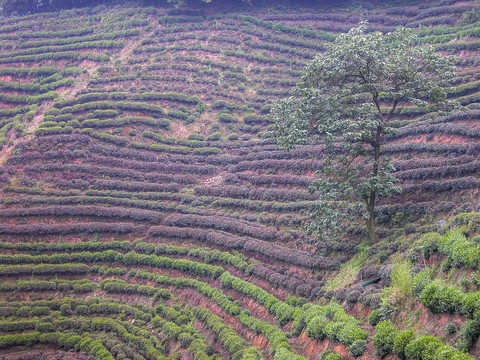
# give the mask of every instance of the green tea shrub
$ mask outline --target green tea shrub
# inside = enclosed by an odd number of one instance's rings
[[[393,347],[393,353],[401,359],[406,360],[405,353],[405,348],[408,344],[409,343],[416,338],[416,335],[414,331],[406,329],[401,331],[395,336]]]
[[[188,140],[204,141],[205,139],[204,135],[197,133],[192,133],[188,135]]]
[[[227,113],[220,113],[218,118],[219,120],[220,121],[226,123],[234,123],[238,122],[238,118],[234,116]]]
[[[220,132],[216,132],[212,134],[207,137],[207,140],[210,141],[218,141],[222,139],[221,133]]]
[[[436,360],[435,354],[438,349],[445,345],[440,339],[432,336],[423,336],[412,340],[406,345],[404,353],[406,359],[411,360]]]
[[[349,350],[350,354],[354,357],[356,358],[362,355],[365,351],[367,347],[367,342],[364,340],[356,340],[350,345]]]
[[[341,360],[341,355],[331,350],[329,350],[327,349],[322,352],[319,357],[319,360]]]
[[[390,320],[386,320],[377,324],[375,327],[375,334],[373,338],[373,344],[376,350],[377,355],[382,358],[392,352],[394,345],[394,341],[396,336],[398,332],[393,324]]]

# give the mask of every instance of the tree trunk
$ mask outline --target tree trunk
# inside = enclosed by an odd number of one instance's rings
[[[375,205],[374,203],[369,203],[367,206],[368,218],[366,221],[367,230],[369,234],[371,244],[375,244],[378,240],[375,229],[374,204]]]
[[[371,189],[369,197],[366,202],[367,206],[368,219],[366,220],[366,224],[367,228],[370,238],[370,242],[373,244],[377,242],[378,238],[375,231],[375,220],[374,213],[376,202],[376,198],[377,192],[373,189]],[[372,177],[378,176],[379,163],[380,157],[380,149],[382,130],[379,126],[376,132],[376,140],[373,145],[374,155],[374,162],[372,172]]]

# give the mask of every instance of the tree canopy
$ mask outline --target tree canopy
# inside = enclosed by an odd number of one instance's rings
[[[310,192],[318,191],[320,200],[312,212],[313,222],[306,227],[308,231],[324,238],[343,230],[347,220],[359,215],[364,218],[371,241],[377,241],[375,229],[375,207],[379,198],[384,198],[400,191],[390,159],[383,154],[382,147],[395,129],[391,122],[404,106],[415,105],[423,108],[426,113],[448,111],[454,108],[455,104],[447,99],[447,94],[456,72],[455,56],[444,56],[436,52],[433,47],[414,47],[415,34],[404,28],[385,34],[378,32],[366,33],[368,23],[364,22],[344,34],[339,35],[334,42],[326,45],[326,52],[319,54],[307,65],[301,82],[297,84],[294,95],[277,103],[272,109],[270,116],[275,123],[278,143],[289,151],[297,145],[313,142],[324,148],[322,152],[323,166],[317,171],[318,179],[311,185]]]

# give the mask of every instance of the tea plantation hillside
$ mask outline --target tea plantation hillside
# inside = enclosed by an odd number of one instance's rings
[[[427,360],[474,359],[480,357],[480,215],[479,211],[480,165],[480,9],[475,1],[442,0],[399,6],[371,3],[313,7],[242,5],[227,11],[213,2],[196,8],[141,7],[136,4],[75,9],[0,19],[0,359],[180,359],[287,360],[390,359]],[[362,223],[352,227],[336,241],[318,242],[303,230],[318,196],[307,191],[321,164],[322,144],[308,144],[286,153],[277,144],[268,114],[273,103],[291,94],[307,62],[325,49],[325,44],[365,19],[371,31],[393,32],[399,26],[411,27],[418,36],[417,46],[433,45],[438,52],[459,56],[458,73],[451,96],[464,108],[447,116],[426,116],[419,107],[404,107],[394,123],[397,130],[384,149],[392,158],[403,193],[381,201],[377,211],[379,243],[370,245]]]

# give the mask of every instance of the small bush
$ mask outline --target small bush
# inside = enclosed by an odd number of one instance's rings
[[[331,350],[325,350],[320,354],[319,359],[320,360],[341,360],[341,355]]]
[[[455,313],[460,311],[463,307],[463,295],[461,291],[451,287],[445,286],[441,284],[435,282],[426,285],[420,295],[420,299],[423,305],[427,307],[430,311],[439,313],[440,312],[446,312]]]
[[[453,335],[457,332],[457,327],[455,323],[451,322],[447,324],[446,324],[444,328],[444,329],[448,334]]]
[[[369,324],[373,326],[375,326],[381,321],[386,320],[383,318],[383,314],[381,310],[382,309],[376,309],[372,311],[369,317]]]
[[[480,335],[480,321],[474,320],[468,320],[465,324],[461,331],[460,338],[456,346],[460,351],[468,352],[473,346],[478,339]]]
[[[433,271],[430,269],[426,269],[421,271],[416,275],[415,276],[413,282],[413,291],[416,295],[420,295],[420,294],[427,285],[428,284],[430,284],[433,279]]]
[[[361,356],[365,351],[367,347],[367,342],[364,340],[358,340],[354,342],[353,342],[351,346],[349,347],[349,351],[352,356],[356,358],[357,357]]]
[[[465,353],[455,349],[453,347],[446,345],[445,345],[438,348],[437,349],[435,353],[435,360],[473,360],[475,359],[471,356]]]
[[[191,334],[187,333],[180,333],[178,336],[178,340],[182,345],[184,347],[188,347],[195,338]]]
[[[219,120],[220,121],[226,123],[233,123],[238,122],[238,118],[235,117],[229,114],[225,113],[220,113],[218,118]]]
[[[50,308],[48,307],[43,306],[39,306],[37,307],[33,307],[32,310],[31,315],[33,316],[37,316],[48,315],[50,312]]]
[[[84,315],[88,314],[89,310],[88,311],[88,306],[84,305],[78,305],[75,309],[76,313],[79,315]]]
[[[396,336],[394,340],[393,350],[394,354],[400,358],[401,359],[406,359],[405,354],[405,348],[408,344],[409,343],[416,338],[416,333],[412,330],[407,330],[407,329],[399,332]]]
[[[397,332],[396,328],[390,320],[386,320],[377,324],[375,327],[375,334],[373,338],[373,344],[376,349],[377,355],[382,358],[389,354],[393,350],[394,342]]]
[[[260,119],[259,118],[255,113],[248,113],[244,115],[244,119],[243,119],[245,124],[253,124],[259,122]]]
[[[60,311],[63,316],[67,316],[72,314],[72,309],[69,303],[65,303],[60,306]]]
[[[27,306],[23,306],[18,309],[16,314],[18,318],[19,317],[30,317],[31,315],[31,311],[32,311],[31,307]]]
[[[207,137],[207,140],[210,141],[217,141],[221,140],[222,137],[220,132],[216,132],[212,134]]]
[[[438,338],[430,336],[423,336],[413,340],[409,342],[405,348],[405,358],[411,360],[436,360],[435,354],[438,348],[444,346],[443,342]]]
[[[45,333],[54,332],[55,330],[54,325],[51,323],[45,322],[43,323],[37,323],[35,327],[35,330],[41,332],[41,333]]]
[[[189,133],[188,140],[204,141],[205,139],[204,135],[197,133],[191,133],[190,135]]]

